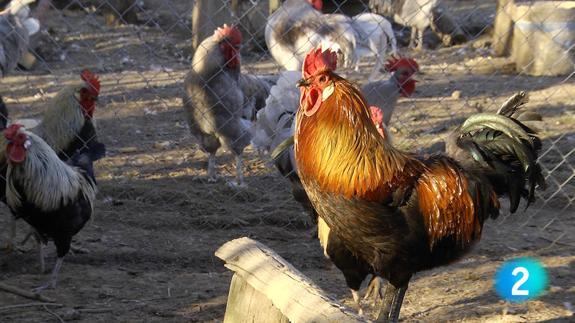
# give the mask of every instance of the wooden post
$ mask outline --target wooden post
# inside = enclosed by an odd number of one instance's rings
[[[201,13],[204,9],[204,3],[208,0],[196,0],[194,6],[192,10],[192,50],[195,51],[203,39],[201,33],[201,27],[204,22],[204,15]]]
[[[216,251],[215,255],[224,261],[226,267],[235,273],[232,279],[224,321],[228,323],[245,322],[258,322],[266,315],[273,318],[264,321],[295,322],[367,322],[364,318],[360,317],[328,295],[318,287],[308,278],[268,247],[254,240],[245,237],[229,241]]]
[[[226,6],[226,0],[196,0],[192,12],[192,48],[194,51],[205,38],[213,34],[214,30],[218,27],[222,26],[224,23],[231,24],[233,23],[229,8],[221,10]]]
[[[513,20],[514,0],[498,0],[494,25],[494,30],[493,35],[492,46],[495,56],[505,56],[509,55],[513,32]]]

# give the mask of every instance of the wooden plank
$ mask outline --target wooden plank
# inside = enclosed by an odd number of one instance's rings
[[[495,56],[505,56],[509,55],[513,32],[513,20],[514,0],[498,0],[493,35],[492,46]]]
[[[289,319],[282,314],[265,295],[256,290],[241,277],[234,273],[231,284],[224,319],[224,323],[263,322],[269,322],[288,323]]]
[[[256,290],[263,294],[292,322],[368,322],[348,308],[342,305],[333,298],[329,296],[298,270],[268,247],[249,238],[245,237],[229,241],[216,251],[215,255],[224,261],[226,267],[233,271]]]

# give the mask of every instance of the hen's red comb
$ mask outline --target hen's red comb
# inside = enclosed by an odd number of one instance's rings
[[[387,61],[385,65],[386,70],[390,71],[388,72],[393,72],[401,68],[406,68],[411,70],[415,72],[419,71],[419,67],[417,63],[414,59],[410,58],[400,58],[392,57],[387,60]]]
[[[227,38],[230,43],[234,45],[240,45],[242,41],[242,35],[238,28],[234,26],[229,26],[225,23],[222,27],[219,27],[215,30],[214,35],[216,40],[219,41],[223,39]]]
[[[317,48],[312,50],[307,54],[303,64],[302,71],[303,78],[306,79],[317,74],[324,71],[334,71],[337,67],[337,54],[329,48],[322,52],[321,46]]]
[[[7,140],[13,140],[19,129],[23,127],[23,125],[19,124],[13,124],[9,126],[4,130],[4,135]]]
[[[86,82],[89,86],[89,90],[91,90],[95,96],[99,95],[100,89],[100,82],[98,76],[87,69],[85,69],[81,72],[81,76],[82,80]]]
[[[378,107],[374,106],[370,106],[370,113],[372,121],[373,121],[375,125],[383,123],[384,115],[382,110]]]

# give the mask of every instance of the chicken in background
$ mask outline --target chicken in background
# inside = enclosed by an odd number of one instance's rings
[[[72,239],[84,226],[93,214],[93,208],[97,189],[94,177],[90,173],[91,162],[90,157],[80,153],[74,155],[69,161],[76,166],[71,166],[60,159],[51,147],[38,136],[17,124],[12,124],[4,131],[2,138],[2,158],[7,163],[6,186],[6,198],[7,204],[15,217],[23,219],[35,229],[42,243],[46,244],[48,240],[53,240],[57,249],[57,258],[49,281],[35,290],[39,291],[48,288],[55,288],[60,270],[65,256],[69,252]],[[40,259],[42,268],[44,259],[42,244],[40,247]]]
[[[313,48],[320,46],[338,51],[346,68],[359,68],[359,62],[362,57],[375,57],[376,64],[369,78],[374,81],[390,46],[392,54],[397,52],[396,40],[390,23],[383,17],[368,13],[350,17],[340,14],[322,14],[323,0],[287,0],[275,12],[271,14],[266,25],[265,34],[266,44],[272,56],[285,70],[300,71],[306,53]]]
[[[545,188],[545,183],[537,159],[542,144],[534,131],[512,117],[515,107],[503,109],[497,114],[481,114],[470,117],[457,129],[456,144],[459,151],[452,158],[445,155],[419,156],[398,150],[380,135],[370,119],[370,112],[366,100],[358,88],[334,72],[337,65],[337,54],[319,49],[309,53],[304,63],[303,77],[300,82],[301,98],[296,118],[294,151],[299,177],[314,209],[338,238],[359,260],[368,264],[378,276],[385,278],[388,282],[378,320],[397,322],[403,299],[411,277],[417,272],[448,264],[462,257],[480,239],[484,220],[498,217],[500,206],[498,198],[506,196],[511,200],[510,212],[514,213],[521,198],[527,200],[527,207],[534,199],[535,187]]]
[[[379,15],[371,13],[363,13],[351,17],[352,25],[358,36],[357,41],[360,45],[356,47],[355,71],[359,72],[361,59],[365,57],[373,57],[375,59],[375,63],[369,76],[368,81],[375,81],[381,74],[381,70],[384,64],[387,53],[391,56],[398,56],[397,41],[391,23],[385,18]]]
[[[384,118],[383,123],[388,126],[395,110],[399,97],[410,97],[415,91],[417,82],[413,77],[419,70],[419,66],[415,60],[410,58],[399,58],[391,57],[386,61],[385,68],[390,74],[389,79],[372,82],[367,83],[361,87],[361,91],[365,96],[369,105],[378,107],[382,111]]]
[[[183,106],[191,134],[197,139],[202,150],[209,154],[207,173],[209,182],[216,182],[216,152],[222,146],[227,150],[232,152],[236,158],[236,182],[229,183],[238,186],[244,186],[243,166],[242,155],[245,148],[250,144],[252,123],[249,119],[253,117],[262,106],[263,98],[267,96],[270,86],[276,77],[259,77],[241,73],[240,54],[239,50],[242,42],[242,35],[236,27],[225,25],[215,30],[213,35],[203,40],[194,54],[191,69],[184,82],[185,92],[183,99]]]
[[[30,17],[30,9],[28,5],[36,1],[34,0],[12,0],[3,11],[0,11],[0,78],[2,78],[14,70],[22,57],[27,50],[29,45],[29,40],[30,36],[38,32],[40,28],[39,22],[36,18]]]
[[[447,46],[457,43],[465,42],[467,38],[464,32],[444,4],[439,0],[369,0],[369,9],[374,13],[386,16],[390,16],[394,18],[395,22],[412,28],[410,40],[410,47],[419,50],[423,50],[423,38],[424,32],[429,26],[439,36],[443,43]]]
[[[256,75],[244,73],[240,73],[239,85],[244,95],[243,114],[243,118],[254,122],[256,119],[257,112],[265,107],[265,102],[270,93],[271,88],[278,80],[278,75]]]
[[[39,136],[55,151],[62,160],[67,160],[79,151],[87,152],[93,162],[105,156],[105,146],[98,141],[95,124],[94,113],[100,90],[100,81],[97,75],[86,69],[81,72],[80,77],[81,81],[67,86],[58,92],[55,97],[46,102],[41,123],[36,127],[30,130]]]

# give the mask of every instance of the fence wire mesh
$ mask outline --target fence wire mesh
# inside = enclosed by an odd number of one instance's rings
[[[94,164],[99,191],[92,221],[75,238],[73,255],[67,257],[58,289],[47,293],[63,305],[51,311],[45,307],[10,307],[23,302],[9,294],[0,294],[0,321],[44,321],[54,316],[64,319],[127,321],[138,320],[223,321],[231,274],[212,254],[224,242],[245,235],[269,245],[328,292],[354,307],[341,273],[324,259],[314,224],[303,207],[293,199],[291,183],[279,173],[269,154],[289,133],[299,94],[288,68],[300,74],[302,53],[320,44],[338,50],[338,73],[362,86],[372,85],[373,104],[381,107],[389,120],[385,129],[397,148],[427,154],[445,150],[445,137],[473,113],[496,112],[506,99],[518,91],[528,91],[529,101],[525,106],[527,123],[539,131],[543,144],[539,159],[548,186],[528,209],[509,216],[506,210],[499,219],[486,223],[481,242],[462,262],[418,275],[410,286],[401,316],[408,321],[490,321],[502,319],[531,321],[565,319],[573,315],[575,228],[575,85],[573,81],[575,56],[575,1],[385,0],[327,0],[323,1],[280,0],[41,0],[30,3],[30,14],[3,12],[0,18],[0,94],[8,110],[10,121],[35,126],[48,117],[44,113],[61,89],[80,80],[80,72],[87,68],[100,76],[101,90],[94,113],[98,138],[107,148],[107,156]],[[539,300],[526,305],[499,302],[491,287],[491,277],[503,259],[530,255],[541,258],[550,271],[550,290]],[[38,285],[46,276],[37,272],[35,246],[29,242],[1,255],[1,280],[27,289]],[[225,24],[238,27],[242,35],[241,49],[229,45],[224,51],[240,51],[241,81],[222,78],[234,62],[233,55],[220,62],[204,41]],[[396,86],[385,62],[393,55],[415,59],[419,69],[413,94]],[[191,80],[195,87],[186,93],[184,80],[191,69],[201,75]],[[16,241],[23,240],[30,228],[19,220]],[[6,206],[0,219],[1,228],[8,227],[11,216]],[[241,156],[245,185],[239,185],[237,156]],[[215,155],[214,174],[209,174],[209,151]],[[284,110],[264,113],[271,101]],[[291,19],[269,19],[280,12]],[[9,239],[9,230],[2,229],[2,241]],[[213,98],[197,103],[207,91]],[[7,0],[3,0],[0,8],[10,8]],[[197,107],[184,111],[183,103]],[[295,10],[303,5],[312,11]],[[34,19],[38,20],[39,30],[35,32]],[[199,134],[213,132],[216,137]]]

